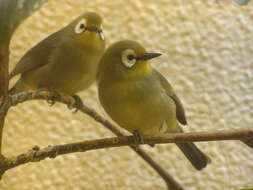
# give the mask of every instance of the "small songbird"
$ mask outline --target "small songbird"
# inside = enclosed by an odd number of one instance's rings
[[[37,44],[26,53],[17,64],[9,76],[10,79],[16,75],[21,74],[20,78],[10,91],[10,94],[12,94],[28,90],[47,89],[55,91],[61,95],[68,95],[72,96],[76,93],[85,89],[94,81],[95,81],[99,60],[103,53],[105,48],[105,40],[102,28],[102,18],[96,12],[87,12],[74,20],[67,26],[51,35]]]
[[[125,129],[137,136],[170,133],[183,132],[179,124],[179,122],[183,125],[187,124],[184,108],[180,100],[169,83],[159,72],[152,68],[148,60],[162,55],[158,53],[147,53],[143,46],[134,41],[127,40],[125,41],[116,42],[107,49],[101,59],[97,76],[99,97],[101,103],[108,115],[118,124]],[[205,167],[211,160],[192,143],[188,143],[175,143],[198,171]]]

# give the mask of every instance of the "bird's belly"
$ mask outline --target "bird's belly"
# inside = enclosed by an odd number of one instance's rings
[[[24,80],[31,88],[36,89],[42,87],[46,87],[54,89],[54,90],[68,94],[74,94],[85,89],[95,80],[96,70],[96,63],[89,61],[83,61],[82,64],[73,62],[64,66],[57,65],[54,67],[48,64],[40,68],[30,72],[22,76]]]
[[[103,89],[104,93],[100,95],[100,100],[106,111],[114,121],[127,130],[132,133],[136,130],[142,134],[145,135],[157,134],[161,133],[161,128],[164,121],[168,115],[166,108],[165,110],[165,105],[162,100],[153,94],[145,93],[141,91],[136,90],[136,92],[132,92],[131,90],[122,89],[114,90],[109,88],[107,89]]]
[[[90,86],[91,84],[95,79],[95,74],[92,72],[88,70],[84,70],[83,72],[77,71],[79,72],[66,72],[63,76],[63,78],[59,80],[54,78],[52,82],[50,82],[55,89],[63,92],[69,94],[74,94],[83,90]]]
[[[86,55],[79,55],[82,56],[76,59],[72,55],[72,59],[67,62],[63,63],[64,66],[61,65],[59,69],[57,65],[56,66],[52,68],[52,74],[57,76],[61,76],[63,77],[59,78],[52,76],[50,80],[54,87],[59,90],[69,94],[73,94],[83,90],[90,86],[91,84],[95,79],[98,61],[96,56],[95,58],[92,52],[90,55],[84,54]]]

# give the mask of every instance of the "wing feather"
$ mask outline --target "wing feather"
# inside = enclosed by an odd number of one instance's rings
[[[62,30],[59,31],[52,34],[48,37],[40,42],[28,51],[21,59],[16,65],[12,71],[9,76],[11,78],[17,75],[40,67],[48,63],[48,59],[50,56],[52,51],[57,45],[60,40],[59,39],[61,38]]]
[[[187,125],[187,122],[183,105],[179,98],[178,97],[175,93],[172,87],[169,83],[164,77],[165,76],[161,75],[158,71],[155,71],[159,79],[161,84],[165,90],[168,96],[173,99],[176,105],[176,115],[179,122],[184,125]]]

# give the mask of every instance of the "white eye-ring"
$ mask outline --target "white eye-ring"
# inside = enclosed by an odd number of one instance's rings
[[[136,62],[136,55],[134,51],[135,50],[129,49],[127,49],[122,52],[122,56],[121,59],[122,57],[122,62],[125,67],[129,68],[133,67]]]
[[[75,28],[75,33],[78,34],[79,34],[85,31],[86,29],[86,21],[87,20],[83,19],[79,21]]]

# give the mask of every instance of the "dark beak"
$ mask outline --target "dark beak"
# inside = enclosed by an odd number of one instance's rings
[[[146,60],[153,59],[154,58],[163,55],[160,53],[145,53],[145,54],[141,56],[136,58],[136,60],[140,60],[145,61]]]

